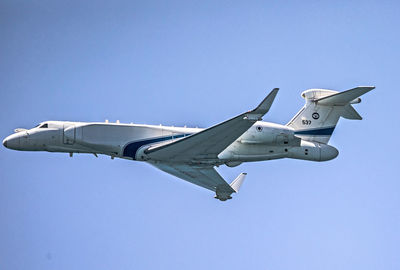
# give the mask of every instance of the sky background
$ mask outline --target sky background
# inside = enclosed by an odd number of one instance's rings
[[[1,138],[8,136],[18,127],[30,128],[45,120],[100,121],[104,120],[150,124],[208,127],[255,107],[274,86],[281,89],[265,121],[285,123],[305,104],[300,92],[310,88],[328,88],[342,91],[361,85],[375,85],[376,89],[366,94],[356,107],[364,121],[340,120],[330,143],[341,151],[336,160],[320,163],[288,159],[244,164],[234,168],[220,168],[219,172],[230,182],[241,172],[247,172],[248,176],[240,192],[231,201],[219,202],[211,192],[173,177],[144,163],[83,154],[70,158],[68,154],[39,152],[19,152],[0,147],[0,268],[9,270],[131,269],[326,269],[400,269],[400,198],[398,138],[399,124],[400,5],[398,1],[79,1],[21,1],[1,0],[0,5],[0,74]]]

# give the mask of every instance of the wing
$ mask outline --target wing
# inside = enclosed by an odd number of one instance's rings
[[[214,168],[210,166],[206,167],[197,166],[193,166],[185,164],[166,163],[154,162],[148,162],[152,165],[163,171],[187,181],[210,190],[216,192],[215,198],[219,199],[222,201],[233,198],[231,196],[232,193],[238,192],[246,174],[242,173],[229,185],[218,173]]]
[[[270,93],[260,104],[256,109],[242,114],[226,121],[194,134],[183,139],[166,145],[150,147],[145,152],[150,159],[171,162],[191,162],[211,160],[215,160],[220,152],[221,152],[245,132],[257,121],[261,120],[262,116],[268,112],[274,100],[279,89],[275,88]]]

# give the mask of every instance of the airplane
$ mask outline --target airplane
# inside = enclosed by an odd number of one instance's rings
[[[4,139],[3,144],[6,148],[23,151],[41,151],[69,153],[72,158],[73,153],[101,154],[124,159],[146,162],[165,172],[192,183],[215,192],[215,198],[224,201],[232,198],[232,194],[238,192],[247,173],[242,173],[229,184],[221,176],[214,168],[223,165],[234,167],[242,163],[287,158],[315,161],[326,161],[337,158],[339,151],[328,143],[340,117],[358,120],[363,119],[352,105],[361,102],[360,96],[376,88],[372,86],[360,86],[343,92],[325,89],[311,89],[304,91],[301,95],[305,100],[305,106],[285,125],[261,121],[263,116],[269,111],[279,89],[275,87],[264,100],[254,109],[205,129],[184,127],[174,127],[158,125],[131,124],[97,122],[46,121],[31,129],[16,128],[13,134]]]

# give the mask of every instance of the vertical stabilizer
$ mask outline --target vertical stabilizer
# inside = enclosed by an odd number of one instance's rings
[[[305,105],[286,126],[294,128],[296,136],[304,140],[324,143],[328,143],[333,132],[340,117],[343,117],[347,119],[356,119],[361,120],[362,118],[353,107],[351,104],[361,103],[360,96],[370,91],[376,87],[367,86],[365,87],[358,87],[342,92],[324,89],[311,89],[304,91],[301,95],[306,101]]]

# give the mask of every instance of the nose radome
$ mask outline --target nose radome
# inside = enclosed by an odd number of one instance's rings
[[[3,145],[7,148],[16,150],[20,150],[20,135],[18,134],[12,134],[3,140]]]

